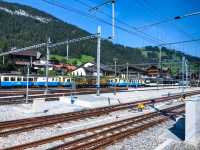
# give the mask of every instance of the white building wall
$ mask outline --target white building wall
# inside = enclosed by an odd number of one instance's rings
[[[97,76],[97,72],[95,72],[94,71],[93,76]],[[102,73],[100,73],[100,76],[102,76]]]
[[[94,65],[94,64],[89,62],[85,64],[84,63],[84,67],[86,67],[86,68]]]
[[[75,70],[72,72],[72,75],[77,76],[86,76],[86,72],[84,68],[79,68]]]

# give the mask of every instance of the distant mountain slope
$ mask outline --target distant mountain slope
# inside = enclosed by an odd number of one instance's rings
[[[64,22],[46,13],[36,9],[18,4],[9,3],[0,1],[0,47],[1,51],[6,51],[14,47],[20,48],[23,47],[44,42],[46,42],[47,38],[51,36],[52,42],[56,42],[79,37],[85,36],[91,34],[86,31],[75,26]],[[121,45],[117,44],[113,44],[107,40],[103,40],[102,45],[101,59],[103,63],[112,63],[114,57],[118,58],[120,64],[127,63],[125,62],[134,63],[158,62],[158,57],[159,51],[157,47],[135,48],[128,47]],[[96,55],[96,40],[86,41],[88,42],[82,41],[82,42],[70,45],[70,53],[69,51],[71,57],[78,57],[82,54],[89,55],[95,57]],[[184,55],[180,52],[175,55],[174,51],[163,48],[163,59],[176,59],[180,60],[180,56]],[[56,54],[64,56],[66,55],[66,47],[61,46],[51,50],[51,54]],[[200,61],[200,59],[186,55],[190,61]]]

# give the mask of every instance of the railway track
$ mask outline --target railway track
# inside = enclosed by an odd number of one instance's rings
[[[10,121],[0,122],[0,136],[7,136],[11,134],[13,134],[30,131],[33,130],[44,127],[48,127],[59,123],[63,123],[92,117],[96,117],[101,115],[105,115],[116,111],[128,109],[132,108],[137,107],[138,103],[143,103],[147,105],[155,103],[165,102],[170,100],[177,99],[181,97],[180,93],[179,95],[175,95],[171,96],[157,98],[139,101],[114,105],[110,106],[91,109],[75,112],[65,113],[53,115],[37,117],[23,119],[15,120]],[[187,91],[186,96],[191,96],[200,93],[200,91],[194,91],[192,92],[188,92]]]
[[[65,149],[68,150],[74,150],[85,149],[90,150],[95,149],[101,149],[116,142],[129,136],[132,135],[136,134],[146,129],[168,120],[172,116],[184,113],[184,104],[179,104],[181,105],[171,107],[169,108],[162,109],[161,111],[153,112],[143,115],[128,118],[96,126],[71,132],[66,133],[61,135],[51,137],[44,139],[23,144],[14,146],[9,148],[5,148],[5,150],[19,150],[36,147],[46,144],[63,140],[67,142],[65,142],[59,145],[54,146],[56,147],[49,148],[49,150],[61,150]]]
[[[72,94],[79,95],[88,94],[92,94],[96,93],[96,89],[92,88],[87,88],[87,89],[67,90],[62,89],[60,90],[49,90],[49,92],[48,94],[44,94],[44,91],[29,91],[29,102],[32,102],[33,99],[38,98],[45,98],[46,101],[59,100],[59,98],[57,97],[64,96],[68,96]],[[23,103],[25,102],[26,92],[24,91],[0,91],[0,105],[13,104],[18,104]],[[113,88],[102,88],[101,91],[101,93],[106,93],[113,92],[114,90]],[[115,90],[120,91],[123,90],[127,90],[127,88],[118,88]]]
[[[75,89],[67,88],[50,88],[48,89],[49,93],[57,93],[74,92],[80,92],[89,91],[96,92],[96,88],[79,88]],[[4,89],[0,89],[0,96],[2,96],[21,95],[26,94],[26,89],[10,89],[6,90]],[[42,88],[34,89],[30,88],[29,91],[30,94],[43,94],[46,89]],[[101,88],[102,91],[112,91],[115,89],[113,88]],[[127,90],[126,86],[125,88],[120,87],[116,87],[116,90]]]

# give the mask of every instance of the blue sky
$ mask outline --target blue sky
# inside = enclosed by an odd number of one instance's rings
[[[200,11],[200,5],[199,0],[116,0],[116,15],[117,19],[137,28],[153,23],[161,21],[179,15],[183,15],[189,13]],[[157,41],[157,39],[161,40],[164,42],[173,42],[193,39],[200,38],[200,15],[186,18],[161,24],[150,28],[144,28],[146,29],[141,31],[151,36]],[[82,28],[94,34],[98,25],[102,26],[103,37],[106,38],[111,35],[111,26],[107,25],[103,23],[70,11],[50,5],[46,3],[41,0],[6,0],[10,2],[14,2],[27,5],[44,11],[51,14],[56,17],[61,19],[66,22],[73,24]],[[122,26],[123,28],[128,29],[129,33],[116,28],[116,37],[114,42],[129,46],[136,47],[142,47],[148,45],[157,45],[161,43],[149,41],[148,37],[141,36],[141,33],[136,33],[133,29],[128,27],[117,22],[117,26]],[[61,3],[63,7],[70,8],[74,8],[82,11],[88,13],[88,8],[82,3],[94,6],[101,3],[106,0],[48,0],[52,2],[57,2]],[[176,49],[195,56],[200,56],[200,52],[199,48],[200,44],[200,41],[196,42],[167,46],[170,48]],[[104,20],[111,23],[111,18],[108,17],[98,12],[93,12],[90,14],[100,17]],[[105,13],[111,14],[111,5],[107,5],[99,10]]]

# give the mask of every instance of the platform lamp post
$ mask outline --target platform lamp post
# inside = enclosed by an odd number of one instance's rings
[[[96,94],[98,96],[100,96],[100,58],[101,44],[101,26],[98,26],[97,33],[97,71],[96,86],[97,89]]]

